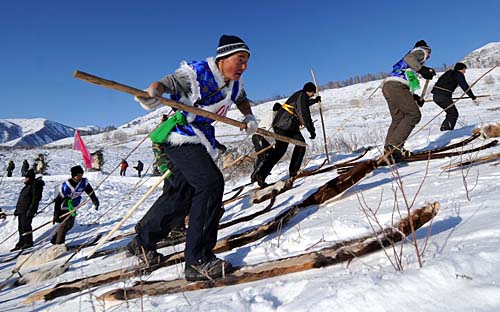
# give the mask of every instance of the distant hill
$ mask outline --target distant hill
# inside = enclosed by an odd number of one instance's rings
[[[500,42],[493,42],[487,44],[481,48],[477,49],[465,56],[462,62],[466,64],[468,67],[475,68],[480,68],[493,67],[495,64],[500,63]]]
[[[5,146],[28,147],[32,147],[41,146],[60,139],[73,136],[75,129],[43,118],[36,118],[34,119],[0,119],[0,145]]]

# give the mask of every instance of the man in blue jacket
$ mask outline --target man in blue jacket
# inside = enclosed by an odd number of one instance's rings
[[[412,153],[404,148],[404,144],[417,124],[420,122],[421,114],[419,106],[423,105],[423,100],[415,93],[420,87],[418,76],[420,76],[427,80],[431,80],[435,74],[435,70],[425,65],[431,53],[431,49],[427,43],[423,40],[419,40],[409,52],[393,66],[390,76],[385,79],[383,83],[382,90],[383,95],[387,102],[391,118],[391,123],[387,132],[384,149],[385,153],[390,152],[393,159],[399,161],[412,155]]]
[[[187,281],[211,280],[230,273],[232,269],[231,263],[215,256],[212,250],[216,244],[224,190],[224,177],[214,161],[216,154],[217,143],[212,119],[184,111],[179,110],[166,123],[172,127],[166,135],[155,139],[159,143],[166,157],[172,164],[175,170],[165,183],[164,193],[147,214],[150,217],[142,219],[137,236],[128,244],[128,250],[149,266],[162,261],[162,256],[156,250],[158,239],[168,234],[173,226],[189,214],[189,226],[186,233],[185,256],[185,277]],[[150,98],[135,98],[144,109],[153,110],[162,105],[158,97],[165,93],[171,94],[171,99],[224,117],[234,103],[245,118],[241,121],[246,124],[246,131],[249,136],[256,132],[258,125],[240,79],[247,68],[251,50],[241,38],[231,35],[224,35],[220,37],[216,58],[211,57],[201,61],[183,62],[176,71],[151,84],[146,91]],[[178,205],[161,205],[168,200],[174,200]]]
[[[80,203],[84,192],[89,196],[97,212],[100,203],[92,187],[86,178],[83,178],[84,171],[81,166],[75,166],[71,168],[71,178],[63,182],[60,187],[54,203],[54,214],[53,223],[61,223],[56,233],[51,240],[51,244],[64,244],[67,232],[73,227],[76,215],[76,209]],[[72,210],[74,213],[69,214]]]

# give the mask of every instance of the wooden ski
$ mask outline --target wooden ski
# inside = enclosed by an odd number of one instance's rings
[[[450,165],[444,166],[440,169],[447,170],[449,170],[472,165],[482,164],[497,160],[500,158],[500,153],[494,153],[496,154],[488,155],[474,159],[469,160],[456,163]]]
[[[426,152],[419,153],[403,159],[396,163],[403,163],[419,161],[423,161],[439,159],[450,157],[454,157],[472,153],[476,152],[493,147],[498,145],[498,141],[494,140],[484,145],[466,150],[462,150],[453,152],[446,152],[434,153],[430,151]],[[363,163],[370,162],[370,160],[362,162],[354,163],[350,166],[345,167],[337,169],[337,172],[340,174],[355,167],[359,164]],[[387,163],[379,158],[377,166],[381,166]]]
[[[183,279],[166,281],[136,282],[134,286],[116,289],[106,292],[97,298],[106,301],[127,300],[139,298],[145,295],[152,296],[176,293],[203,289],[241,284],[296,272],[300,272],[317,268],[325,267],[351,260],[357,257],[363,256],[400,241],[412,233],[412,229],[418,229],[433,218],[438,213],[440,206],[437,202],[415,210],[406,218],[397,223],[375,233],[359,238],[337,243],[330,247],[296,256],[236,268],[234,272],[220,279],[190,283]]]

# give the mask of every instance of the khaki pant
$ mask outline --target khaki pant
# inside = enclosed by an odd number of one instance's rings
[[[67,221],[63,223],[62,222],[62,221],[67,218],[65,217],[60,220],[61,224],[59,224],[56,234],[52,237],[51,242],[53,244],[64,244],[67,232],[74,226],[75,218],[76,217],[70,216],[69,216]],[[62,210],[60,215],[66,214],[69,210]]]
[[[382,90],[384,96],[387,101],[392,120],[391,124],[388,130],[385,142],[386,145],[391,144],[397,146],[402,147],[412,131],[421,119],[421,115],[420,110],[413,97],[408,86],[400,82],[394,81],[388,81],[383,85]]]

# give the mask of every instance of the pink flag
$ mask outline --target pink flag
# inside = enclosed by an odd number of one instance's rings
[[[84,162],[87,169],[91,169],[92,165],[92,157],[90,153],[86,147],[78,131],[79,130],[75,130],[75,134],[73,146],[73,150],[77,150],[81,151]]]

